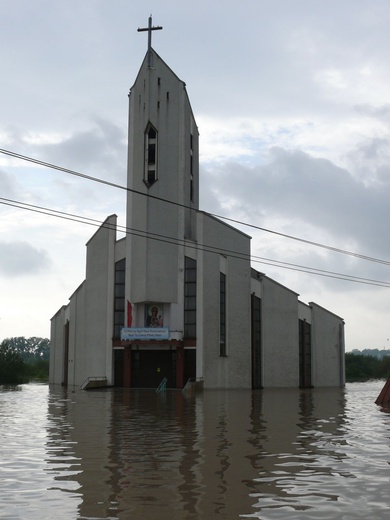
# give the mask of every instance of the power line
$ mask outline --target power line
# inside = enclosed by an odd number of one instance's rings
[[[108,181],[91,176],[63,167],[36,159],[8,150],[0,148],[0,153],[8,156],[62,172],[88,180],[127,191],[142,196],[157,200],[193,211],[197,211],[195,208],[173,201],[136,190]],[[332,246],[294,236],[245,222],[209,212],[202,211],[207,215],[226,221],[279,236],[285,238],[316,247],[343,254],[364,260],[390,266],[390,261],[384,260],[350,251]]]
[[[163,242],[174,245],[181,245],[190,249],[194,249],[216,254],[223,254],[238,259],[253,261],[252,262],[304,273],[363,284],[382,287],[390,287],[390,282],[361,277],[295,264],[253,255],[248,255],[241,252],[217,247],[205,244],[193,243],[187,240],[177,238],[148,232],[118,225],[112,226],[106,222],[102,224],[99,220],[86,217],[22,202],[10,199],[0,198],[1,204],[42,214],[80,223],[113,230],[117,230],[126,234]]]

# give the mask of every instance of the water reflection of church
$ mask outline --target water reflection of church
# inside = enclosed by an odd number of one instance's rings
[[[50,382],[79,387],[88,379],[102,378],[110,385],[129,387],[156,387],[165,376],[169,387],[182,388],[190,377],[202,380],[205,388],[237,388],[339,386],[344,385],[344,323],[340,317],[314,303],[305,304],[298,300],[298,294],[250,267],[250,236],[199,209],[199,167],[198,131],[184,84],[150,46],[130,92],[129,111],[127,200],[127,235],[119,241],[116,237],[117,215],[110,215],[87,243],[86,278],[71,296],[68,304],[60,308],[51,321]]]

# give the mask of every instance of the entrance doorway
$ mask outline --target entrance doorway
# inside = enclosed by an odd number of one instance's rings
[[[157,388],[165,376],[167,379],[167,388],[176,388],[176,350],[133,350],[131,354],[132,380],[132,387],[141,388]]]

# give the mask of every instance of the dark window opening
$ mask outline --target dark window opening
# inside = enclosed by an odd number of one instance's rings
[[[124,259],[115,263],[115,276],[114,299],[114,338],[119,340],[121,330],[124,326],[125,318],[125,278],[126,260]]]
[[[193,202],[194,202],[194,187],[193,168],[193,148],[192,150],[193,142],[193,137],[191,133],[190,144],[191,149],[190,154],[190,201]]]
[[[301,388],[307,388],[312,387],[312,379],[311,366],[312,362],[311,341],[311,325],[304,320],[299,320],[299,383]]]
[[[262,388],[262,353],[261,330],[261,299],[252,294],[251,303],[251,310],[252,316],[251,320],[252,350],[252,388]]]
[[[147,134],[149,139],[156,139],[157,135],[157,133],[155,129],[153,128],[155,127],[149,126],[148,134]]]
[[[145,132],[145,152],[144,181],[148,188],[155,182],[157,181],[157,163],[158,159],[157,136],[157,130],[149,123]]]
[[[197,264],[196,260],[186,257],[185,258],[184,289],[184,338],[196,338],[196,302]]]
[[[148,165],[155,164],[156,160],[156,144],[154,143],[149,143],[148,150]]]
[[[226,340],[226,275],[220,272],[220,357],[227,357]]]

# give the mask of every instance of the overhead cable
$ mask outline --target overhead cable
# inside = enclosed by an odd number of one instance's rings
[[[122,226],[113,226],[108,222],[102,222],[96,219],[91,218],[39,206],[9,199],[0,198],[0,204],[1,204],[42,214],[97,227],[101,227],[122,232],[128,235],[136,236],[175,245],[180,245],[189,249],[194,249],[216,254],[223,254],[227,256],[252,262],[304,273],[363,284],[384,287],[390,287],[390,282],[361,277],[295,264],[243,253],[239,251],[236,251],[205,244],[197,243],[187,240],[144,231]]]
[[[0,153],[18,159],[33,163],[41,166],[59,171],[88,180],[130,192],[139,195],[191,210],[196,211],[193,207],[153,195],[129,188],[125,186],[91,176],[63,167],[36,159],[8,150],[0,148]],[[226,221],[279,236],[285,238],[316,247],[322,248],[331,251],[368,261],[390,266],[390,261],[369,256],[328,245],[287,234],[235,219],[209,212],[204,211],[202,212],[208,215]]]

